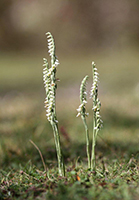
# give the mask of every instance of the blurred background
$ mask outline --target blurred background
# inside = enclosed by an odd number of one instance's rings
[[[45,92],[43,87],[42,74],[43,57],[49,58],[47,51],[47,43],[45,33],[50,31],[55,38],[56,48],[56,53],[59,59],[60,63],[58,68],[57,75],[60,80],[58,84],[57,97],[57,109],[62,140],[66,143],[66,133],[72,142],[72,143],[77,141],[83,128],[80,119],[76,119],[76,109],[79,104],[79,89],[82,78],[87,74],[89,75],[88,89],[90,89],[92,81],[91,62],[95,61],[100,74],[99,95],[102,105],[102,109],[101,113],[104,121],[104,128],[102,131],[102,137],[108,141],[121,143],[121,147],[130,146],[133,151],[139,140],[138,131],[139,133],[139,52],[139,2],[135,0],[104,0],[91,0],[52,0],[0,0],[0,78],[1,82],[0,87],[0,129],[1,143],[0,152],[4,157],[3,164],[11,161],[14,155],[18,157],[25,152],[28,160],[32,156],[26,152],[31,149],[30,138],[40,146],[46,149],[47,145],[53,143],[53,137],[51,129],[45,117],[45,111],[43,107],[43,103],[45,96]],[[91,127],[92,122],[91,119],[87,119]],[[81,142],[84,141],[84,135],[81,136]],[[44,140],[41,138],[47,138],[48,143]],[[91,101],[87,108],[90,109]],[[23,140],[26,145],[23,145]]]

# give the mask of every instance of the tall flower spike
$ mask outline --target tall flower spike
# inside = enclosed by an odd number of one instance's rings
[[[56,148],[57,154],[58,163],[59,173],[62,177],[63,176],[65,175],[65,171],[63,158],[62,153],[60,142],[60,138],[58,128],[58,122],[56,114],[56,87],[57,89],[56,80],[56,67],[58,66],[59,62],[55,54],[55,44],[54,39],[51,33],[50,32],[46,33],[48,42],[48,51],[51,58],[51,63],[50,68],[47,61],[44,57],[44,62],[43,67],[44,65],[43,73],[43,77],[44,85],[46,93],[45,103],[46,113],[47,118],[51,125],[53,130]]]
[[[93,100],[93,108],[92,108],[97,121],[95,122],[97,122],[95,127],[94,128],[98,130],[100,130],[101,129],[103,125],[103,120],[102,122],[101,117],[99,113],[100,111],[101,105],[100,101],[98,97],[98,87],[99,77],[99,73],[97,71],[96,65],[93,61],[92,64],[92,68],[93,78],[93,82],[90,92],[90,98],[94,99]]]
[[[58,122],[56,118],[55,109],[55,102],[56,84],[55,82],[56,78],[56,67],[58,66],[59,62],[55,54],[55,44],[54,39],[51,33],[49,31],[47,34],[46,32],[48,44],[48,51],[51,58],[51,67],[49,67],[49,65],[46,59],[44,57],[44,64],[43,77],[44,83],[46,94],[45,109],[46,107],[46,115],[49,122],[52,120],[53,120],[57,123]]]
[[[85,128],[86,138],[86,149],[88,161],[88,168],[92,167],[91,166],[90,154],[89,149],[89,134],[88,127],[86,121],[86,116],[88,116],[88,113],[86,113],[86,108],[85,106],[87,102],[87,98],[86,85],[88,77],[87,74],[82,81],[81,83],[80,90],[80,103],[81,103],[78,109],[77,110],[78,112],[77,117],[81,115],[82,120]]]
[[[54,39],[51,33],[49,32],[46,33],[47,37],[48,45],[48,50],[49,48],[48,52],[50,56],[50,57],[55,55],[55,44]]]
[[[86,87],[88,76],[87,74],[82,81],[81,83],[80,90],[80,101],[81,103],[78,109],[77,110],[78,112],[77,117],[81,115],[85,116],[83,117],[88,116],[88,112],[87,114],[86,111],[85,105],[87,102],[87,96]]]
[[[93,82],[90,93],[90,98],[93,98],[95,94],[96,96],[97,94],[95,93],[99,92],[97,91],[98,89],[99,75],[97,71],[96,65],[93,61],[92,63],[92,67],[93,77]]]
[[[51,64],[53,69],[55,69],[59,64],[59,62],[55,54],[55,44],[54,39],[51,33],[49,32],[46,33],[47,37],[48,45],[48,50],[49,48],[48,52],[51,58]]]
[[[101,105],[100,101],[98,97],[98,90],[99,74],[98,74],[96,66],[94,62],[92,62],[92,70],[93,78],[93,82],[90,93],[90,97],[93,101],[93,109],[92,107],[93,113],[93,129],[92,146],[91,163],[91,170],[94,170],[95,172],[96,168],[95,153],[95,148],[97,136],[99,130],[101,129],[103,122],[101,119],[100,112]]]

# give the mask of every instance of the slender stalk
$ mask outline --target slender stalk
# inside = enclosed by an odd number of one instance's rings
[[[61,176],[65,176],[65,168],[63,160],[62,151],[61,152],[60,138],[58,130],[57,124],[56,124],[52,122],[53,123],[51,123],[54,135],[56,148],[57,153],[58,165],[59,175]]]
[[[86,118],[82,116],[81,117],[85,128],[86,136],[86,149],[88,161],[88,169],[92,168],[91,167],[90,153],[89,142],[89,130],[86,122]]]
[[[93,119],[94,117],[93,123],[93,131],[92,144],[92,148],[91,161],[91,170],[95,171],[96,169],[96,165],[95,152],[96,138],[96,129],[94,127],[96,127],[96,118],[94,115]]]
[[[88,76],[85,76],[81,83],[80,90],[80,101],[81,103],[78,109],[77,110],[78,112],[77,117],[81,115],[82,120],[85,128],[86,140],[86,149],[88,161],[88,167],[90,170],[91,164],[90,156],[89,141],[89,132],[86,120],[86,116],[88,116],[88,112],[87,114],[86,111],[85,104],[87,103],[87,99],[86,95],[87,97],[86,86],[86,82],[88,78]]]

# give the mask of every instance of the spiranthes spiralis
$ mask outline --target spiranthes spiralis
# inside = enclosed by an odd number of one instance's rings
[[[86,75],[83,79],[80,86],[80,103],[81,103],[78,109],[77,110],[78,112],[77,117],[80,116],[81,116],[85,129],[86,137],[86,149],[88,161],[88,168],[92,167],[91,166],[90,154],[89,149],[89,132],[86,120],[86,116],[88,116],[88,113],[86,113],[86,107],[85,107],[87,102],[87,98],[86,85],[88,77],[88,75]]]
[[[91,162],[91,170],[96,171],[96,167],[95,152],[95,148],[96,142],[98,131],[102,128],[103,124],[103,122],[100,115],[100,111],[101,105],[100,101],[98,97],[98,89],[99,75],[97,71],[97,70],[96,66],[94,62],[92,62],[92,68],[93,82],[90,92],[90,97],[93,101],[93,106],[92,111],[93,109],[93,130],[92,145]]]
[[[44,85],[46,93],[45,103],[46,113],[47,118],[51,125],[53,130],[56,148],[58,163],[59,174],[60,176],[64,176],[65,174],[65,169],[62,152],[60,143],[60,139],[58,127],[58,122],[56,114],[56,91],[57,87],[56,80],[56,69],[59,63],[59,62],[55,54],[55,44],[54,39],[51,33],[47,31],[46,36],[47,34],[48,48],[49,49],[48,52],[49,54],[51,59],[51,63],[50,68],[47,59],[43,58],[44,62],[43,67],[44,65],[43,73],[43,77]]]
[[[92,107],[93,113],[93,131],[92,144],[92,148],[91,155],[90,157],[89,146],[89,132],[88,127],[86,121],[86,116],[88,116],[88,113],[86,113],[86,109],[87,99],[86,84],[88,77],[89,76],[85,76],[81,83],[80,90],[80,103],[81,103],[78,109],[77,108],[78,113],[76,117],[81,116],[83,123],[85,127],[86,137],[86,146],[88,161],[88,168],[95,171],[96,170],[95,155],[95,148],[98,131],[102,128],[103,122],[100,115],[100,111],[101,105],[100,101],[98,97],[98,88],[99,74],[98,74],[96,66],[94,62],[92,62],[92,66],[93,82],[90,92],[90,97],[93,101],[93,109]]]

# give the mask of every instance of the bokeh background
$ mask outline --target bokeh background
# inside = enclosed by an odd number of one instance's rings
[[[100,74],[99,95],[102,105],[102,109],[101,113],[104,123],[104,128],[101,133],[101,137],[114,146],[114,145],[126,154],[128,150],[133,153],[137,149],[139,138],[139,55],[139,2],[135,0],[104,0],[106,1],[98,0],[52,0],[1,0],[0,3],[0,105],[0,132],[1,142],[0,153],[2,157],[1,164],[6,165],[15,159],[17,161],[20,156],[19,161],[38,158],[33,156],[35,151],[29,141],[30,138],[41,148],[45,148],[44,152],[49,152],[48,157],[52,158],[48,146],[53,143],[53,137],[51,128],[45,117],[45,112],[43,105],[45,94],[42,81],[43,57],[49,58],[47,51],[47,43],[45,34],[48,30],[53,34],[56,44],[56,53],[60,62],[57,73],[57,77],[59,78],[57,94],[57,109],[59,120],[59,125],[62,136],[61,136],[64,146],[68,145],[85,142],[81,120],[76,118],[76,109],[79,104],[79,89],[81,80],[87,73],[90,77],[87,88],[90,89],[92,81],[91,62],[95,61]],[[90,128],[92,123],[91,118],[88,121]],[[105,146],[103,141],[100,138],[100,143]],[[88,106],[91,111],[91,101]]]

